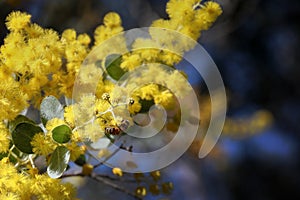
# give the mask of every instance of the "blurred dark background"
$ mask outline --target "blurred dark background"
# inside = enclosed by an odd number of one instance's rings
[[[300,4],[299,0],[284,1],[280,0],[217,0],[223,7],[224,12],[212,29],[203,33],[200,42],[209,53],[216,63],[222,75],[228,91],[229,101],[228,116],[238,117],[242,115],[249,115],[259,109],[268,109],[274,117],[273,125],[261,133],[242,139],[223,136],[218,143],[222,156],[217,157],[211,156],[201,160],[188,154],[165,169],[167,175],[174,183],[175,189],[170,199],[207,200],[241,199],[246,200],[300,199],[300,88],[300,24]],[[107,11],[116,11],[121,15],[125,30],[138,27],[149,26],[152,20],[162,17],[166,18],[165,8],[166,0],[119,0],[115,1],[103,0],[22,0],[0,0],[0,44],[2,44],[7,31],[4,25],[5,17],[13,10],[26,11],[32,15],[32,21],[37,23],[44,27],[52,28],[60,32],[67,28],[74,28],[80,33],[85,32],[91,35],[96,26],[102,22],[102,18]],[[80,190],[80,197],[84,199],[94,199],[91,195],[94,184],[88,184]],[[109,194],[117,195],[106,199],[119,199],[121,194],[111,191],[105,187]],[[99,194],[97,199],[102,199]]]

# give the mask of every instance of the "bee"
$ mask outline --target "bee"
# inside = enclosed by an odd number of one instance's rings
[[[128,128],[129,124],[130,124],[128,120],[124,120],[124,118],[119,125],[112,126],[108,127],[105,127],[105,134],[112,135],[118,135],[124,131],[121,130],[126,130]]]
[[[119,135],[121,133],[121,129],[117,126],[113,126],[115,127],[105,127],[105,134],[114,135]]]

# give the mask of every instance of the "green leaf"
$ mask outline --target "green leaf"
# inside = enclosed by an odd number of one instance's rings
[[[30,123],[24,122],[23,123],[19,123],[15,128],[12,133],[12,139],[15,146],[21,151],[25,153],[31,154],[33,153],[32,148],[31,142],[34,136],[39,133],[44,131],[40,128],[40,127]]]
[[[42,121],[45,126],[47,122],[47,121],[52,119],[55,118],[63,119],[64,117],[64,111],[63,107],[57,99],[53,96],[49,96],[45,98],[44,98],[40,106],[41,118]]]
[[[125,73],[125,71],[120,67],[122,59],[122,55],[118,54],[111,54],[105,58],[105,67],[107,72],[109,76],[115,80],[119,80]]]
[[[76,164],[80,166],[84,166],[82,165],[86,164],[86,158],[84,154],[82,154],[76,159],[75,164]]]
[[[139,113],[144,113],[148,112],[151,107],[151,106],[155,104],[153,98],[152,100],[148,100],[142,99],[139,101],[141,105],[141,111],[140,109]]]
[[[8,127],[10,132],[14,132],[13,131],[16,127],[19,124],[24,122],[32,124],[34,124],[36,123],[32,120],[23,115],[19,115],[12,121],[10,121]]]
[[[66,125],[62,125],[55,127],[52,131],[52,136],[53,140],[57,142],[63,144],[61,143],[66,143],[71,140],[72,131],[70,127]]]
[[[47,171],[48,175],[52,178],[58,178],[64,173],[67,168],[70,157],[70,152],[66,147],[62,146],[58,146],[54,151],[51,156],[50,163],[48,167],[47,166]]]

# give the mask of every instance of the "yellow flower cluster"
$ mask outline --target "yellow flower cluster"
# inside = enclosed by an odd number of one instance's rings
[[[129,104],[128,109],[130,113],[130,114],[134,114],[139,112],[140,111],[142,106],[141,105],[139,102],[139,99],[141,99],[133,95],[131,98],[132,98],[133,102]]]
[[[208,2],[202,3],[198,0],[185,0],[187,1],[169,0],[166,10],[170,19],[159,19],[153,22],[149,30],[151,38],[138,38],[133,42],[131,51],[122,56],[122,62],[120,67],[127,71],[133,70],[148,63],[160,63],[172,67],[181,60],[184,52],[189,50],[197,43],[187,38],[188,37],[197,40],[200,36],[201,31],[207,30],[222,12],[219,4],[210,1]],[[154,67],[149,70],[148,76],[138,77],[134,81],[136,85],[142,86],[133,94],[133,98],[144,100],[153,100],[155,104],[159,104],[167,108],[172,108],[175,104],[175,100],[174,96],[182,96],[187,93],[186,81],[177,70],[170,74],[164,73]],[[149,78],[156,77],[155,80],[158,85],[162,81],[164,88],[155,84],[150,84],[143,87],[143,83],[148,82]],[[177,35],[172,32],[168,31],[168,29],[177,31]],[[167,88],[173,88],[172,92]],[[186,37],[181,35],[186,35]]]
[[[61,37],[54,31],[50,29],[44,29],[38,25],[30,21],[31,15],[17,11],[10,14],[7,18],[6,24],[10,32],[5,39],[4,44],[0,49],[0,76],[1,80],[6,80],[0,87],[0,103],[1,107],[0,116],[0,121],[6,119],[11,120],[15,118],[17,114],[28,106],[28,102],[39,105],[44,95],[53,95],[57,97],[64,95],[71,98],[75,78],[77,75],[82,62],[93,47],[90,48],[91,38],[86,34],[81,34],[77,35],[74,29],[68,29],[63,32]],[[207,29],[216,19],[222,12],[220,6],[214,2],[207,2],[202,5],[200,1],[192,0],[181,1],[175,0],[171,0],[167,5],[167,12],[170,18],[169,20],[159,19],[152,23],[152,27],[160,27],[175,30],[192,38],[196,39],[200,36],[200,32]],[[151,39],[137,39],[132,45],[132,49],[126,54],[122,56],[122,60],[121,67],[125,70],[130,70],[134,69],[142,64],[155,62],[164,64],[173,67],[175,63],[179,62],[183,53],[191,48],[191,44],[177,43],[173,42],[177,39],[162,31],[154,29],[150,29]],[[128,106],[130,113],[136,113],[142,108],[138,100],[151,100],[166,107],[174,104],[174,97],[173,93],[166,89],[151,84],[143,87],[133,95],[134,104]],[[120,34],[123,30],[121,18],[117,13],[111,12],[103,18],[103,24],[96,28],[94,36],[95,41],[94,46],[105,43],[104,41],[115,35]],[[115,86],[111,81],[103,79],[98,81],[98,86],[96,90],[96,97],[99,99],[103,93],[110,93]],[[121,36],[116,38],[113,45],[107,47],[110,53],[117,49],[127,49],[125,39]],[[95,68],[96,71],[88,73],[82,73],[83,84],[88,88],[90,74],[96,74],[100,70]],[[75,124],[71,122],[75,120],[66,111],[66,120],[72,128]],[[75,113],[81,113],[79,107],[74,106]],[[87,120],[90,116],[82,117],[83,121]],[[171,83],[178,83],[175,77],[176,81],[168,81]],[[177,86],[181,84],[174,84]]]
[[[160,19],[153,22],[150,31],[150,39],[139,38],[134,41],[131,47],[128,47],[122,33],[123,29],[121,18],[117,13],[111,12],[104,16],[103,24],[96,28],[94,35],[94,45],[91,45],[91,38],[86,34],[78,34],[72,29],[65,30],[60,37],[53,29],[45,29],[36,24],[32,23],[30,15],[19,11],[13,12],[6,18],[6,25],[9,31],[0,50],[0,78],[3,82],[0,86],[0,153],[6,153],[13,154],[17,160],[18,155],[9,150],[12,136],[7,126],[19,113],[30,105],[39,106],[44,96],[52,95],[58,98],[64,96],[72,99],[75,78],[78,77],[78,87],[87,94],[75,99],[76,104],[65,106],[64,119],[54,118],[46,123],[46,133],[37,134],[32,138],[31,144],[34,155],[21,164],[17,163],[18,169],[9,164],[8,158],[3,158],[0,162],[0,199],[75,199],[74,189],[71,185],[62,183],[45,175],[38,175],[31,158],[40,155],[47,157],[59,146],[65,146],[70,152],[70,160],[74,161],[86,150],[78,144],[87,138],[94,143],[105,135],[107,128],[118,132],[120,126],[128,126],[132,123],[132,119],[127,118],[141,111],[144,101],[152,101],[169,109],[173,108],[176,102],[175,97],[185,95],[187,87],[185,77],[177,70],[161,70],[160,65],[165,65],[169,68],[180,61],[184,52],[192,48],[193,44],[183,41],[176,41],[176,37],[161,29],[154,29],[158,27],[175,30],[180,34],[184,34],[196,40],[200,35],[200,31],[208,29],[222,12],[220,6],[214,2],[207,2],[203,4],[194,0],[170,0],[167,6],[168,20]],[[114,80],[108,79],[104,68],[106,56],[112,54],[120,54],[120,52],[129,52],[121,56],[120,70],[130,71],[148,63],[159,63],[152,65],[131,83],[127,84],[123,89],[115,84]],[[68,125],[72,131],[71,139],[67,142],[62,144],[57,142],[51,137],[53,129],[61,125]],[[90,52],[98,45],[103,45],[102,52],[99,52],[100,59],[85,63],[88,67],[81,67],[83,61]],[[27,174],[18,172],[24,165],[29,163],[33,164],[28,169]],[[113,173],[119,176],[123,175],[122,170],[114,167]],[[105,41],[115,35],[119,35],[108,46]],[[110,153],[103,149],[99,152],[99,156],[105,156]],[[97,88],[91,89],[97,80]],[[130,97],[125,96],[129,93]]]
[[[90,50],[89,45],[91,41],[90,37],[86,34],[77,35],[74,29],[69,29],[65,30],[60,38],[56,32],[50,29],[44,29],[30,21],[31,15],[17,11],[11,13],[7,18],[6,24],[10,32],[5,39],[0,49],[0,76],[1,80],[8,80],[0,86],[1,108],[0,119],[13,119],[17,114],[28,106],[27,102],[31,101],[34,105],[38,106],[44,96],[48,95],[72,97],[72,92],[75,78],[83,61]],[[95,46],[113,35],[123,31],[119,15],[115,13],[108,13],[104,19],[104,25],[99,26],[95,32]],[[62,60],[66,61],[64,64]]]
[[[12,77],[5,73],[1,70],[2,68],[0,67],[0,80],[5,80],[0,85],[0,109],[1,107],[0,114],[0,121],[6,120],[4,119],[10,120],[14,119],[27,105],[28,107],[27,99],[28,101],[28,96],[23,92],[21,86],[18,82],[14,81]]]
[[[160,19],[153,22],[152,26],[156,27],[167,28],[178,31],[194,39],[198,39],[200,35],[202,30],[207,30],[222,12],[222,10],[219,4],[215,2],[211,1],[206,2],[203,4],[201,4],[201,0],[187,0],[183,1],[175,0],[170,0],[167,4],[166,10],[170,18],[169,20],[164,20]]]
[[[236,138],[242,138],[257,134],[263,131],[269,127],[273,122],[273,115],[268,110],[260,109],[252,113],[249,117],[249,115],[242,117],[226,117],[225,123],[222,131],[222,135],[224,136]],[[201,123],[201,128],[207,129],[210,124],[211,116],[211,101],[210,96],[202,95],[202,97],[199,103],[200,103]],[[195,148],[197,152],[199,150],[199,146]],[[214,108],[218,110],[220,108],[216,107]]]
[[[123,32],[123,28],[121,25],[122,22],[120,17],[117,13],[111,12],[107,14],[106,14],[103,20],[104,24],[105,25],[98,26],[95,31],[94,35],[95,41],[95,46],[99,45],[100,44],[104,41],[119,33]]]
[[[141,100],[145,100],[149,101],[153,100],[155,104],[158,104],[162,106],[166,109],[172,109],[176,102],[176,97],[181,97],[185,96],[190,91],[190,87],[186,84],[188,83],[184,74],[177,70],[173,70],[169,71],[168,67],[166,67],[160,64],[150,64],[141,72],[141,76],[135,78],[133,82],[130,82],[125,86],[129,94],[131,91],[131,96],[138,101]],[[140,108],[136,110],[138,112]],[[130,113],[135,113],[134,111]]]
[[[24,174],[18,173],[15,167],[9,163],[8,159],[5,158],[0,161],[0,169],[1,167],[0,176],[0,199],[12,200],[35,199],[52,200],[57,199],[68,200],[75,199],[75,188],[71,184],[67,183],[63,183],[58,179],[53,179],[45,175],[38,175],[38,174],[31,176],[27,176]]]
[[[41,96],[41,91],[50,92],[49,84],[52,82],[48,80],[48,76],[58,71],[62,64],[62,59],[63,47],[60,41],[57,33],[49,29],[44,29],[37,25],[30,23],[30,15],[16,11],[10,14],[7,18],[6,24],[10,32],[5,39],[4,42],[0,49],[0,69],[1,79],[7,80],[7,84],[0,89],[1,90],[8,91],[1,94],[1,99],[7,98],[11,104],[20,102],[16,108],[16,114],[27,106],[27,101],[32,100],[33,103],[39,103]],[[13,119],[15,115],[11,115],[9,119]],[[1,113],[8,110],[10,109],[3,109]]]
[[[42,155],[47,156],[51,154],[55,149],[58,145],[62,145],[63,144],[59,144],[54,141],[51,136],[52,132],[53,129],[61,125],[67,125],[67,124],[64,120],[56,118],[52,118],[54,119],[49,120],[46,125],[46,128],[48,132],[45,134],[44,133],[36,134],[31,142],[31,144],[33,148],[33,152],[37,155]],[[71,157],[69,158],[73,161],[74,161],[82,154],[84,154],[84,149],[83,149],[76,143],[80,142],[82,137],[78,136],[78,132],[75,132],[72,136],[71,140],[67,143],[63,145],[70,151]]]
[[[75,127],[75,117],[73,111],[73,105],[69,105],[71,106],[66,106],[64,110],[64,120],[65,120],[67,124],[69,124],[70,127],[73,128]]]
[[[33,148],[33,152],[38,155],[42,155],[46,156],[53,152],[56,147],[56,145],[50,136],[50,134],[44,135],[44,133],[39,133],[41,134],[36,134],[31,142],[31,144]]]
[[[82,63],[85,58],[90,50],[89,45],[91,41],[90,37],[86,34],[81,34],[77,36],[76,31],[72,29],[67,29],[62,33],[61,42],[64,48],[64,55],[63,55],[66,60],[66,70],[61,70],[57,73],[53,74],[53,86],[58,85],[59,87],[59,92],[67,97],[71,98],[73,89],[74,81]]]
[[[29,25],[31,16],[24,13],[22,13],[19,11],[15,12],[13,12],[7,17],[7,21],[6,25],[9,30],[12,31],[16,31],[16,32],[21,30]]]
[[[170,19],[167,20],[163,19],[159,19],[153,22],[151,26],[178,31],[178,34],[183,34],[196,40],[200,37],[201,31],[207,30],[222,12],[221,7],[215,2],[210,1],[203,4],[198,0],[187,0],[183,1],[175,0],[170,0],[167,4],[166,10]],[[123,56],[123,60],[121,67],[127,70],[132,70],[144,63],[155,63],[153,62],[163,63],[169,66],[173,66],[180,61],[184,51],[190,50],[195,44],[187,41],[182,41],[178,42],[178,37],[160,29],[150,29],[151,39],[137,39],[132,46],[133,51]]]
[[[251,135],[259,133],[263,131],[271,125],[273,120],[273,116],[272,115],[269,111],[265,110],[259,110],[255,112],[249,117],[245,118],[227,118],[223,129],[223,133],[224,135],[236,138],[241,138],[251,136]]]
[[[9,131],[4,123],[0,121],[0,151],[1,153],[6,152],[8,151],[9,145],[10,144],[9,137]]]

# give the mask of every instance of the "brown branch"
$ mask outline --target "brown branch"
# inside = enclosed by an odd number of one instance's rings
[[[92,179],[107,185],[111,187],[116,190],[120,191],[135,198],[136,199],[142,200],[142,198],[134,193],[126,189],[125,188],[118,185],[107,180],[108,179],[112,181],[120,181],[120,179],[119,178],[115,178],[108,175],[99,174],[85,175],[81,173],[75,173],[73,174],[64,174],[59,178],[77,177],[75,176],[84,177],[89,177]],[[121,181],[130,182],[135,182],[135,180],[123,180]]]
[[[141,197],[119,185],[111,182],[112,181],[118,181],[131,182],[135,182],[135,180],[128,180],[116,178],[112,177],[108,175],[98,174],[93,173],[90,175],[85,175],[80,172],[81,173],[67,174],[63,174],[60,178],[74,177],[78,176],[83,177],[89,177],[92,179],[107,185],[111,187],[116,190],[120,191],[126,194],[135,198],[135,199],[142,200],[142,197]],[[124,148],[123,145],[125,143],[122,143],[118,149],[117,149],[111,154],[107,157],[101,162],[93,166],[94,168],[94,169],[102,165],[113,156],[121,149]],[[107,180],[108,179],[110,180]]]
[[[108,175],[102,174],[97,174],[97,176],[108,179],[112,181],[116,181],[125,182],[132,183],[137,181],[134,179],[126,179],[118,177],[113,177]]]
[[[96,164],[92,167],[94,167],[94,169],[102,165],[107,161],[113,156],[121,149],[122,149],[123,145],[123,142],[118,149],[117,149],[112,153],[108,156],[102,161],[97,164]]]
[[[71,174],[64,174],[59,178],[63,179],[61,178],[75,177],[77,176],[84,177],[85,175],[81,173],[73,173],[75,174],[69,173]]]
[[[115,189],[135,198],[135,199],[142,200],[142,198],[134,193],[126,189],[125,188],[118,185],[109,181],[102,177],[97,175],[90,175],[92,176],[88,176],[91,178],[92,178],[92,179],[105,184]]]

